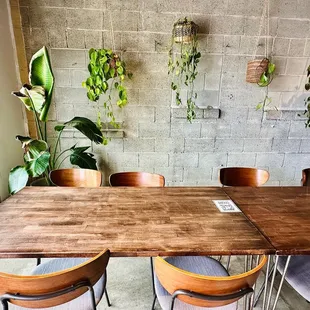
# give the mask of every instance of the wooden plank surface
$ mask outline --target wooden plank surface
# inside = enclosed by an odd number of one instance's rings
[[[271,187],[249,188],[234,188],[226,187],[225,191],[244,213],[265,236],[276,249],[279,255],[285,255],[290,254],[294,255],[302,254],[306,255],[310,254],[310,187]]]
[[[242,213],[220,213],[211,200],[215,199],[229,199],[221,188],[190,187],[186,188],[177,187],[155,188],[111,187],[89,188],[33,187],[28,187],[0,204],[0,257],[56,257],[93,256],[105,248],[110,248],[112,256],[201,255],[250,254],[275,253],[274,249],[255,227],[246,218]]]

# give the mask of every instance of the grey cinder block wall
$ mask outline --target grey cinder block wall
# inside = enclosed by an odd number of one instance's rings
[[[106,178],[110,173],[118,171],[146,171],[164,174],[169,186],[192,185],[218,185],[218,168],[228,166],[254,166],[267,169],[272,173],[268,185],[291,185],[300,184],[301,170],[310,166],[310,129],[305,129],[304,120],[297,115],[304,107],[304,88],[306,67],[310,62],[310,0],[270,0],[270,34],[265,41],[266,33],[262,29],[262,37],[258,38],[264,0],[98,0],[20,0],[23,30],[28,58],[44,44],[49,48],[56,80],[56,84],[49,126],[77,115],[96,119],[97,111],[96,104],[88,101],[81,83],[87,76],[88,48],[112,48],[111,29],[114,35],[115,49],[123,57],[134,76],[127,84],[129,95],[129,103],[121,112],[115,107],[118,120],[123,123],[124,132],[111,132],[112,140],[107,146],[91,146],[99,159],[100,167]],[[202,54],[196,86],[198,97],[197,119],[191,124],[187,123],[184,109],[175,106],[167,72],[167,62],[173,24],[178,18],[188,16],[199,25],[199,47]],[[265,90],[245,82],[246,63],[256,55],[263,56],[266,42],[276,65],[276,75],[268,91],[272,100],[265,113],[254,108],[264,97]],[[61,144],[69,144],[75,142],[86,143],[77,135],[69,131]]]

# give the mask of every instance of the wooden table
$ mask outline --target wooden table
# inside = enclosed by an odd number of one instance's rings
[[[301,254],[306,255],[310,255],[310,187],[271,187],[249,188],[242,187],[238,188],[226,187],[224,190],[243,212],[248,218],[264,235],[276,249],[278,255],[296,255]]]
[[[11,257],[58,257],[91,256],[95,255],[104,248],[110,248],[112,256],[151,256],[162,255],[167,256],[184,255],[273,254],[275,250],[253,224],[241,213],[220,213],[211,200],[217,199],[229,199],[222,188],[206,187],[126,188],[117,187],[85,188],[37,187],[27,187],[15,195],[9,198],[0,204],[0,258]]]

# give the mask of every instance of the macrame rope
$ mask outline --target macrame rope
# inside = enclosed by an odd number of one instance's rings
[[[269,2],[270,1],[266,0],[264,1],[264,5],[260,21],[260,25],[258,34],[257,41],[254,48],[255,48],[253,55],[253,61],[256,58],[259,42],[262,32],[264,25],[264,19],[266,19],[267,19],[267,24],[268,22],[269,24],[269,16],[266,18],[267,12],[267,5],[269,8]],[[265,46],[265,53],[267,53],[266,48]],[[266,29],[266,23],[265,25],[265,31]],[[265,39],[266,41],[266,38]],[[267,58],[267,55],[266,56]]]

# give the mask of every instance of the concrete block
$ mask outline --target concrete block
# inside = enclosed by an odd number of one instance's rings
[[[93,151],[100,154],[101,153],[104,151],[109,153],[112,152],[123,152],[124,150],[123,139],[111,139],[106,146],[101,144],[97,145],[98,144],[93,143]]]
[[[210,106],[203,110],[204,113],[203,116],[204,119],[217,119],[221,117],[221,110],[217,108],[214,108]]]
[[[67,44],[68,48],[73,48],[84,49],[85,47],[85,32],[84,30],[68,29],[67,30]]]
[[[300,152],[303,153],[310,153],[310,139],[302,139],[300,148]],[[297,151],[296,149],[295,151]]]
[[[110,48],[114,47],[113,46],[113,41],[114,43],[116,52],[117,51],[121,51],[122,49],[121,32],[114,32],[114,42],[112,36],[112,35],[110,30],[105,30],[103,31],[102,32],[102,42],[103,46]],[[127,56],[127,52],[123,54],[123,60]],[[131,59],[132,62],[135,60]],[[126,64],[128,65],[127,61]],[[126,50],[123,51],[126,52]],[[135,56],[138,57],[138,56],[139,55]],[[127,69],[129,69],[128,67]]]
[[[304,53],[306,41],[306,39],[291,39],[288,55],[291,56],[293,56],[302,57]]]
[[[204,139],[201,138],[197,139],[185,139],[185,152],[189,152],[187,153],[194,152],[212,152],[214,148],[214,139]]]
[[[247,121],[241,121],[243,120],[240,121],[235,123],[231,125],[231,136],[235,138],[237,137],[242,138],[253,138],[258,137],[260,136],[261,124],[257,122],[251,120]]]
[[[222,89],[231,90],[245,89],[247,86],[245,82],[245,74],[243,73],[227,72],[223,72],[222,77]]]
[[[96,49],[103,48],[103,43],[102,32],[100,31],[85,31],[85,46],[87,49],[94,48],[98,48]]]
[[[56,49],[52,49],[51,52],[51,57],[52,67],[55,68],[81,68],[85,69],[86,67],[86,58],[85,51],[83,50],[74,50]]]
[[[290,44],[290,40],[285,38],[274,38],[274,46],[273,51],[274,49],[274,54],[278,56],[286,56],[288,53]]]
[[[84,1],[82,0],[64,0],[65,2],[65,6],[71,8],[83,8],[84,4]]]
[[[210,122],[202,123],[201,132],[201,137],[204,138],[229,137],[231,134],[231,124],[230,122],[226,122],[221,119],[215,122]]]
[[[254,167],[255,165],[256,157],[256,153],[229,153],[228,156],[227,166],[236,167]]]
[[[153,138],[148,138],[144,139],[124,139],[124,151],[127,152],[154,152],[155,150],[155,139]]]
[[[106,0],[106,7],[110,10],[123,10],[138,11],[142,9],[142,1],[138,0],[122,1]]]
[[[139,167],[157,167],[155,166],[167,167],[168,165],[168,154],[166,153],[152,152],[154,153],[148,152],[144,153],[140,153],[139,156]]]
[[[67,12],[67,24],[69,28],[78,29],[102,29],[103,21],[103,12],[98,10],[68,9]]]
[[[88,1],[84,1],[84,8],[94,9],[101,10],[106,8],[106,1],[98,0],[86,0]]]
[[[47,31],[45,31],[39,28],[31,28],[29,35],[29,40],[28,44],[30,48],[36,51],[40,49],[43,46],[48,44],[48,35]],[[26,38],[25,39],[26,41]]]
[[[87,104],[88,100],[85,89],[77,88],[68,88],[65,87],[61,88],[55,88],[55,101],[56,103],[67,104]]]
[[[142,30],[144,31],[159,32],[167,33],[171,33],[171,30],[175,21],[175,15],[170,13],[161,13],[149,12],[145,11],[147,12],[142,12],[142,26],[143,24]]]
[[[138,32],[122,32],[121,35],[121,45],[123,50],[130,51],[139,51],[139,36]]]
[[[278,121],[266,120],[262,123],[261,134],[260,132],[261,137],[268,138],[284,138],[288,137],[290,128],[290,122],[288,121]]]
[[[182,182],[183,180],[183,172],[184,168],[180,167],[155,167],[154,169],[154,173],[160,174],[164,176],[166,185],[167,185],[168,182]]]
[[[113,26],[114,31],[137,31],[141,30],[141,19],[140,12],[135,11],[115,10],[116,11],[111,11],[111,15]],[[109,30],[111,29],[111,25],[110,16],[109,18],[105,17],[104,20],[104,30]]]
[[[292,91],[290,92],[296,91],[299,89],[300,81],[300,76],[291,76],[282,75],[278,76],[275,76],[272,82],[269,86],[269,90],[273,92],[286,91]]]
[[[170,124],[168,123],[140,123],[139,126],[139,135],[140,137],[151,138],[156,137],[154,138],[163,137],[167,137],[167,139],[170,135]]]
[[[245,139],[244,142],[244,149],[242,149],[246,152],[270,152],[271,150],[272,143],[272,139],[260,138],[262,139],[257,138],[255,139],[251,138],[253,139]]]
[[[269,168],[270,178],[269,180],[272,182],[273,181],[279,181],[280,179],[281,183],[282,185],[283,183],[282,182],[288,182],[285,184],[292,186],[292,183],[290,182],[293,182],[295,178],[296,168],[294,167],[289,167],[285,166],[287,167],[278,167],[280,168],[274,167],[276,168],[271,167]],[[300,180],[301,176],[299,179],[299,183],[300,181]],[[300,185],[300,184],[301,183],[297,184]]]
[[[219,55],[212,55],[202,54],[201,60],[200,61],[198,65],[199,72],[204,72],[208,74],[215,73],[220,74],[222,69],[223,56]]]
[[[82,88],[82,82],[87,80],[86,79],[89,77],[89,72],[87,70],[73,69],[75,70],[71,70],[71,82],[73,87],[78,88]]]
[[[259,2],[256,0],[247,0],[249,1],[245,1],[245,9],[244,14],[248,16],[261,16],[262,14],[264,3],[265,2]]]
[[[289,58],[288,57],[287,62],[286,74],[291,75],[303,75],[306,71],[306,69],[308,65],[308,59],[306,58]]]
[[[210,14],[219,14],[221,15],[226,13],[227,9],[227,1],[225,0],[213,0],[207,1],[193,0],[192,7],[192,12],[195,13],[199,13],[204,12]],[[190,10],[191,9],[187,10],[190,11]],[[188,2],[190,1],[185,1]]]
[[[131,80],[128,80],[126,84],[128,88],[152,89],[170,89],[171,82],[170,81],[170,76],[168,76],[166,72],[153,72],[139,71],[135,71],[135,72]],[[136,86],[138,85],[139,87]]]
[[[168,59],[166,53],[148,53],[144,52],[146,53],[140,54],[140,63],[142,68],[146,68],[150,72],[154,72],[161,71],[165,73],[166,75],[167,69],[167,63]]]
[[[309,96],[307,93],[299,92],[283,92],[281,95],[281,101],[280,106],[282,109],[293,110],[298,110],[302,112],[303,112],[305,105],[305,99]]]
[[[28,7],[20,7],[20,12],[21,22],[22,28],[30,27],[30,19],[29,14],[30,16],[29,9]]]
[[[204,49],[203,47],[202,50],[208,53],[222,53],[224,48],[224,36],[220,35],[208,35],[207,40],[207,45]]]
[[[158,0],[157,3],[157,8],[158,12],[168,12],[172,13],[177,12],[190,12],[192,9],[192,5],[191,1],[182,0],[178,1],[170,0]]]
[[[239,152],[237,151],[242,151],[244,143],[245,142],[241,139],[240,139],[230,138],[232,139],[220,138],[221,139],[216,138],[215,143],[215,151],[219,152],[226,151],[234,151]]]
[[[207,185],[211,180],[212,173],[212,169],[211,168],[207,169],[196,168],[190,167],[192,168],[185,168],[184,171],[184,183],[188,183],[187,182],[191,183],[195,183],[196,185],[200,185],[207,186]]]
[[[187,117],[187,109],[185,108],[173,108],[172,111],[172,118],[182,119],[186,119]],[[200,119],[203,118],[203,112],[204,110],[197,108],[195,109],[196,115],[196,119]]]
[[[310,156],[303,153],[304,154],[300,154],[286,153],[285,156],[283,165],[289,167],[297,167],[296,172],[299,171],[300,171],[300,177],[301,175],[301,170],[305,168],[309,168],[309,162]]]
[[[244,17],[240,16],[212,16],[211,21],[210,30],[210,34],[223,34],[238,35],[242,35],[244,32],[244,21],[245,21]]]
[[[295,153],[299,151],[302,139],[281,139],[275,138],[274,140],[273,138],[272,151],[282,153]]]
[[[150,33],[140,32],[138,35],[138,47],[139,51],[154,52],[163,52],[167,53],[169,51],[171,44],[171,35],[169,34],[155,33]]]
[[[174,167],[198,167],[198,153],[193,153],[175,153],[169,154],[169,166]]]
[[[266,119],[269,120],[277,120],[281,119],[282,113],[282,111],[280,110],[269,110],[265,112]]]
[[[310,56],[310,39],[307,39],[305,48],[304,52],[304,56]]]
[[[156,139],[155,146],[155,151],[158,152],[167,152],[171,153],[184,152],[184,147],[185,143],[184,138],[179,138],[181,137],[175,138],[160,138],[160,137]]]
[[[124,122],[129,123],[137,122],[137,114],[139,117],[139,122],[154,122],[155,115],[154,114],[154,107],[153,107],[131,106],[129,102],[129,105],[125,107],[122,111],[123,111],[123,118]]]
[[[222,167],[227,165],[227,160],[228,156],[227,153],[220,152],[214,153],[208,153],[204,152],[206,153],[199,153],[199,167],[203,169],[211,169],[214,167]]]
[[[272,60],[276,67],[275,72],[278,75],[286,74],[285,73],[287,61],[287,58],[285,57],[273,57]]]
[[[284,156],[284,154],[265,153],[258,153],[256,159],[256,166],[272,167],[276,167],[279,168],[283,166]]]
[[[155,110],[155,122],[162,122],[167,123],[165,122],[170,122],[170,110],[172,109],[168,109],[165,107],[156,107]]]
[[[308,20],[288,19],[284,19],[280,18],[278,24],[278,29],[277,34],[279,37],[294,38],[307,38],[309,31],[310,21]]]
[[[224,54],[237,54],[239,53],[239,49],[240,45],[241,37],[237,35],[235,36],[228,35],[230,36],[224,36]]]
[[[48,46],[52,48],[66,48],[67,46],[66,30],[62,28],[50,28],[48,31]]]
[[[189,138],[199,138],[200,136],[201,124],[199,123],[191,123],[193,124],[187,123],[181,123],[173,122],[171,125],[171,136],[172,138],[176,137]]]
[[[170,99],[171,91],[169,90],[149,89],[151,90],[140,89],[139,92],[139,104],[145,106],[164,106],[169,107],[170,105]]]
[[[111,152],[107,153],[107,164],[111,167],[115,167],[119,166],[124,167],[138,167],[138,153],[132,152]]]
[[[296,17],[297,7],[297,2],[293,1],[285,0],[275,0],[270,2],[270,16],[281,17],[293,18]]]
[[[66,87],[71,86],[71,81],[70,70],[68,69],[54,69],[53,71],[55,82],[55,87]]]
[[[65,28],[66,26],[66,12],[67,11],[62,8],[51,8],[37,6],[31,7],[29,13],[31,26],[43,29],[56,28],[54,27],[61,28]]]

